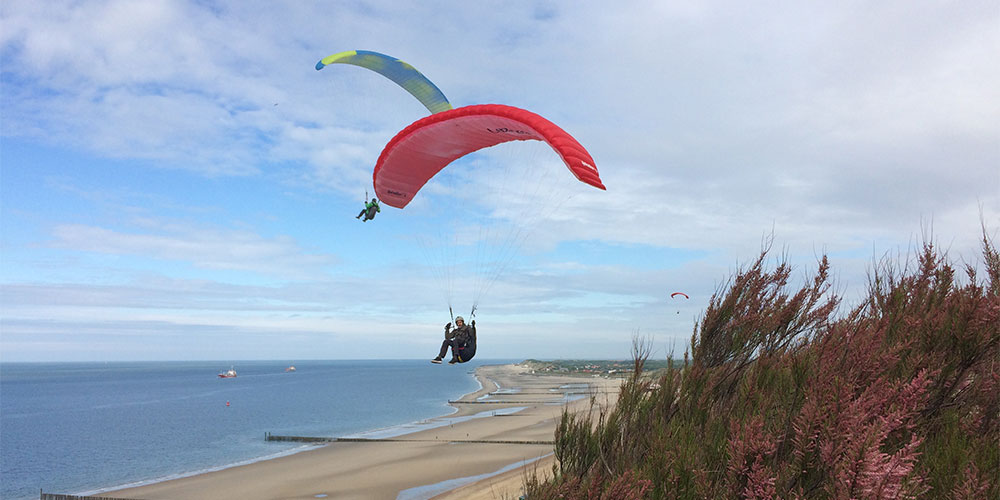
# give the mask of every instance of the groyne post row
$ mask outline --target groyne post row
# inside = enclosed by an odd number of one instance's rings
[[[328,437],[290,436],[274,435],[268,432],[265,435],[265,441],[278,441],[312,443],[355,442],[438,442],[461,443],[492,444],[545,445],[550,446],[554,445],[554,441],[515,440],[466,440],[444,439],[416,439],[394,438],[362,438]]]
[[[139,500],[137,499],[126,499],[118,497],[88,496],[69,495],[63,494],[46,493],[40,490],[40,500]]]
[[[468,401],[455,400],[451,401],[448,401],[448,404],[494,404],[498,405],[505,404],[539,404],[560,403],[562,400],[542,401],[517,401],[513,400],[501,401]]]

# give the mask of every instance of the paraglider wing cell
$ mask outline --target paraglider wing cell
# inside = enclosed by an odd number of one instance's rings
[[[353,50],[337,53],[322,59],[316,65],[316,70],[320,70],[330,64],[349,64],[365,68],[376,72],[388,78],[406,90],[423,104],[431,113],[435,113],[452,109],[451,105],[439,88],[412,66],[403,61],[381,53],[362,50]]]
[[[606,189],[600,179],[594,160],[582,145],[566,132],[548,120],[534,113],[514,107],[493,104],[467,106],[434,114],[415,122],[397,134],[384,148],[374,169],[373,180],[377,196],[383,203],[398,208],[404,208],[428,180],[453,161],[474,151],[510,141],[533,140],[543,141],[550,145],[578,180],[600,189]]]

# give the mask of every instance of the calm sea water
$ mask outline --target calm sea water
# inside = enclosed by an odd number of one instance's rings
[[[302,445],[264,441],[265,432],[288,435],[341,436],[400,426],[453,412],[446,402],[481,387],[470,372],[482,364],[509,363],[513,360],[476,360],[459,366],[435,365],[419,360],[389,360],[381,361],[296,361],[297,372],[286,373],[287,361],[240,362],[234,365],[239,377],[221,380],[216,375],[231,365],[215,362],[63,363],[0,363],[0,499],[38,498],[39,489],[57,493],[94,494],[114,487],[167,479],[301,451]]]

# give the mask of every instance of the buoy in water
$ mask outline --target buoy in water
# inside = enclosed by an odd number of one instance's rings
[[[226,403],[227,408],[228,407],[230,406],[230,402],[228,400]]]

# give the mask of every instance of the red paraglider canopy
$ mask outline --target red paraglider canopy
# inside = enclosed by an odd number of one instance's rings
[[[398,208],[404,208],[431,178],[454,160],[480,149],[511,141],[528,140],[543,140],[552,147],[577,179],[600,189],[606,189],[600,179],[594,160],[582,145],[562,129],[546,119],[532,112],[506,105],[473,105],[436,113],[414,122],[396,135],[384,148],[374,169],[373,181],[376,194],[383,203]]]
[[[673,298],[679,295],[683,296],[684,298],[689,299],[689,296],[686,294],[682,292],[675,292],[671,294],[670,297]]]

